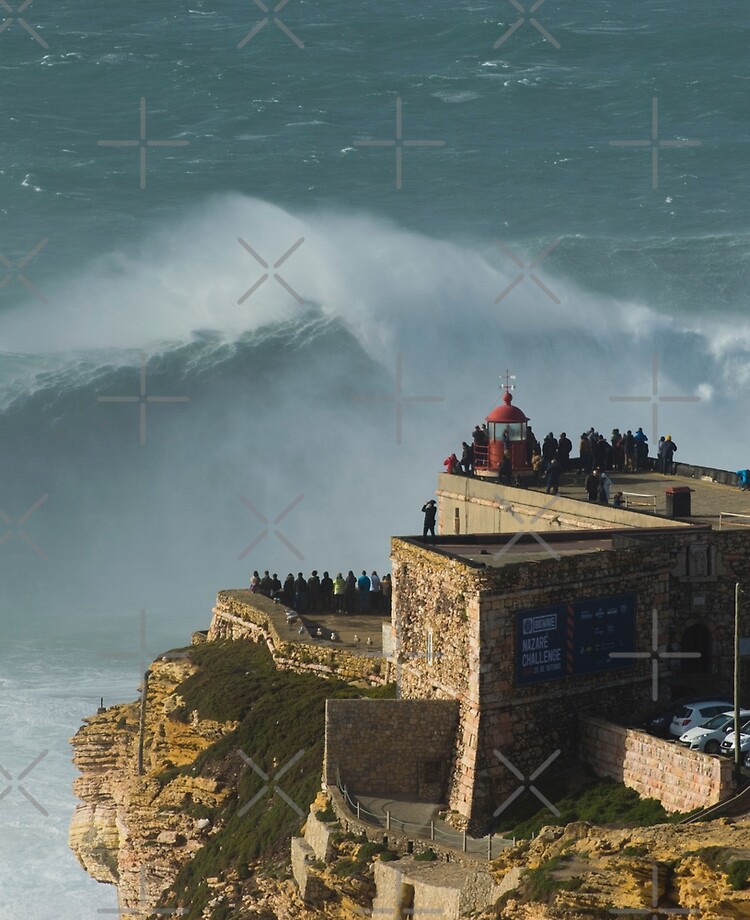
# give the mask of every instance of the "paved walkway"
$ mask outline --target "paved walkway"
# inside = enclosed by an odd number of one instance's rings
[[[387,824],[387,812],[390,812],[390,830],[409,838],[417,837],[434,840],[436,844],[458,850],[463,849],[463,835],[438,816],[444,804],[420,802],[403,796],[383,797],[363,794],[356,797],[360,804],[360,819],[385,828]],[[466,836],[466,852],[478,856],[488,857],[488,837],[476,838]],[[513,846],[513,841],[498,835],[491,835],[491,852],[493,858],[502,850]],[[434,839],[431,835],[431,821],[434,826]]]
[[[382,624],[390,624],[390,610],[366,614],[349,614],[329,612],[287,617],[288,608],[283,604],[276,603],[263,595],[254,593],[247,589],[230,589],[227,594],[263,613],[268,617],[278,635],[283,641],[345,649],[365,655],[382,656]],[[323,636],[317,636],[318,629],[322,630]],[[335,640],[330,639],[332,634],[336,636]],[[371,646],[366,642],[371,638]]]
[[[720,512],[729,512],[750,514],[750,491],[741,492],[737,487],[683,476],[667,476],[652,472],[624,473],[609,470],[607,474],[612,481],[611,495],[618,491],[639,493],[656,496],[656,515],[666,517],[666,488],[687,486],[693,490],[691,497],[691,517],[683,520],[718,526]],[[570,473],[563,475],[559,495],[584,501],[586,497],[583,486],[586,478],[584,474]],[[743,523],[750,526],[750,518],[746,518]]]

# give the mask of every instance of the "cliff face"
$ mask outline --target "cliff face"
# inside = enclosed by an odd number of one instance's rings
[[[143,911],[156,903],[156,899],[169,887],[181,865],[202,846],[212,829],[190,816],[188,805],[217,806],[224,796],[213,779],[202,776],[173,775],[174,768],[190,763],[211,744],[235,725],[192,718],[187,725],[169,716],[182,703],[178,686],[196,669],[188,660],[158,661],[152,665],[148,689],[144,739],[144,774],[138,776],[137,763],[140,703],[112,707],[101,714],[88,719],[72,740],[74,762],[81,774],[73,788],[81,803],[76,808],[69,832],[69,844],[85,870],[97,880],[118,886],[121,907]]]
[[[177,905],[190,909],[188,916],[205,920],[351,920],[370,915],[380,854],[376,848],[363,857],[362,839],[348,831],[345,816],[335,826],[331,851],[305,865],[318,878],[305,903],[288,877],[289,837],[284,822],[289,810],[280,797],[282,790],[304,808],[319,787],[324,699],[332,695],[355,697],[360,689],[276,670],[264,647],[249,642],[206,644],[195,650],[200,666],[180,653],[171,653],[151,666],[145,715],[143,774],[138,773],[140,702],[116,706],[88,719],[71,741],[79,774],[74,789],[80,800],[71,823],[70,845],[83,867],[95,879],[117,886],[121,910],[145,916],[153,909]],[[522,842],[491,865],[496,884],[506,893],[480,915],[487,920],[566,920],[611,916],[619,910],[689,909],[705,920],[750,920],[750,890],[732,890],[728,871],[739,860],[750,860],[750,822],[725,819],[689,826],[661,826],[615,831],[582,823],[546,829],[535,840]],[[271,871],[240,851],[252,834],[254,847],[264,832],[276,857]],[[237,763],[236,752],[244,747],[272,774],[268,783]],[[435,887],[450,888],[450,864],[434,863]],[[247,818],[240,820],[238,805],[259,800],[250,813],[258,822],[248,833]],[[279,795],[258,791],[272,788],[276,767],[284,764]],[[308,784],[294,786],[297,769],[307,762]],[[194,870],[189,884],[176,883],[188,867]],[[305,747],[307,760],[296,761],[295,751]],[[288,810],[274,813],[274,803]]]

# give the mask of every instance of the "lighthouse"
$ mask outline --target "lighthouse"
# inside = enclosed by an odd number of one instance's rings
[[[488,444],[484,446],[475,445],[475,469],[480,474],[496,474],[506,454],[510,455],[513,471],[526,470],[530,469],[527,446],[527,424],[530,420],[521,409],[513,405],[512,386],[509,381],[513,378],[506,371],[505,382],[502,387],[505,391],[502,398],[502,404],[495,407],[486,418],[488,437]]]

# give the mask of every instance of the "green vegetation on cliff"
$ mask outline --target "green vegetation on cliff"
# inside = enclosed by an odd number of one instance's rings
[[[186,800],[183,808],[195,818],[206,818],[221,830],[209,836],[205,845],[179,872],[169,906],[185,908],[187,920],[198,918],[212,896],[206,880],[233,871],[240,880],[251,875],[251,863],[275,861],[276,857],[288,858],[289,837],[297,833],[320,787],[323,753],[325,701],[330,698],[393,697],[394,687],[360,689],[345,681],[277,670],[266,646],[246,641],[207,643],[190,649],[190,659],[200,668],[178,688],[184,704],[171,714],[171,718],[187,722],[195,710],[201,719],[240,723],[235,730],[222,737],[186,767],[169,769],[159,777],[164,784],[180,773],[210,777],[230,794],[220,809],[210,810]]]

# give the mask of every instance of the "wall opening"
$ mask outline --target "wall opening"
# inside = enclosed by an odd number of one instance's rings
[[[699,674],[711,672],[712,654],[712,638],[710,630],[704,624],[696,623],[686,628],[682,634],[681,652],[699,653],[699,657],[681,659],[681,670],[683,674]]]

